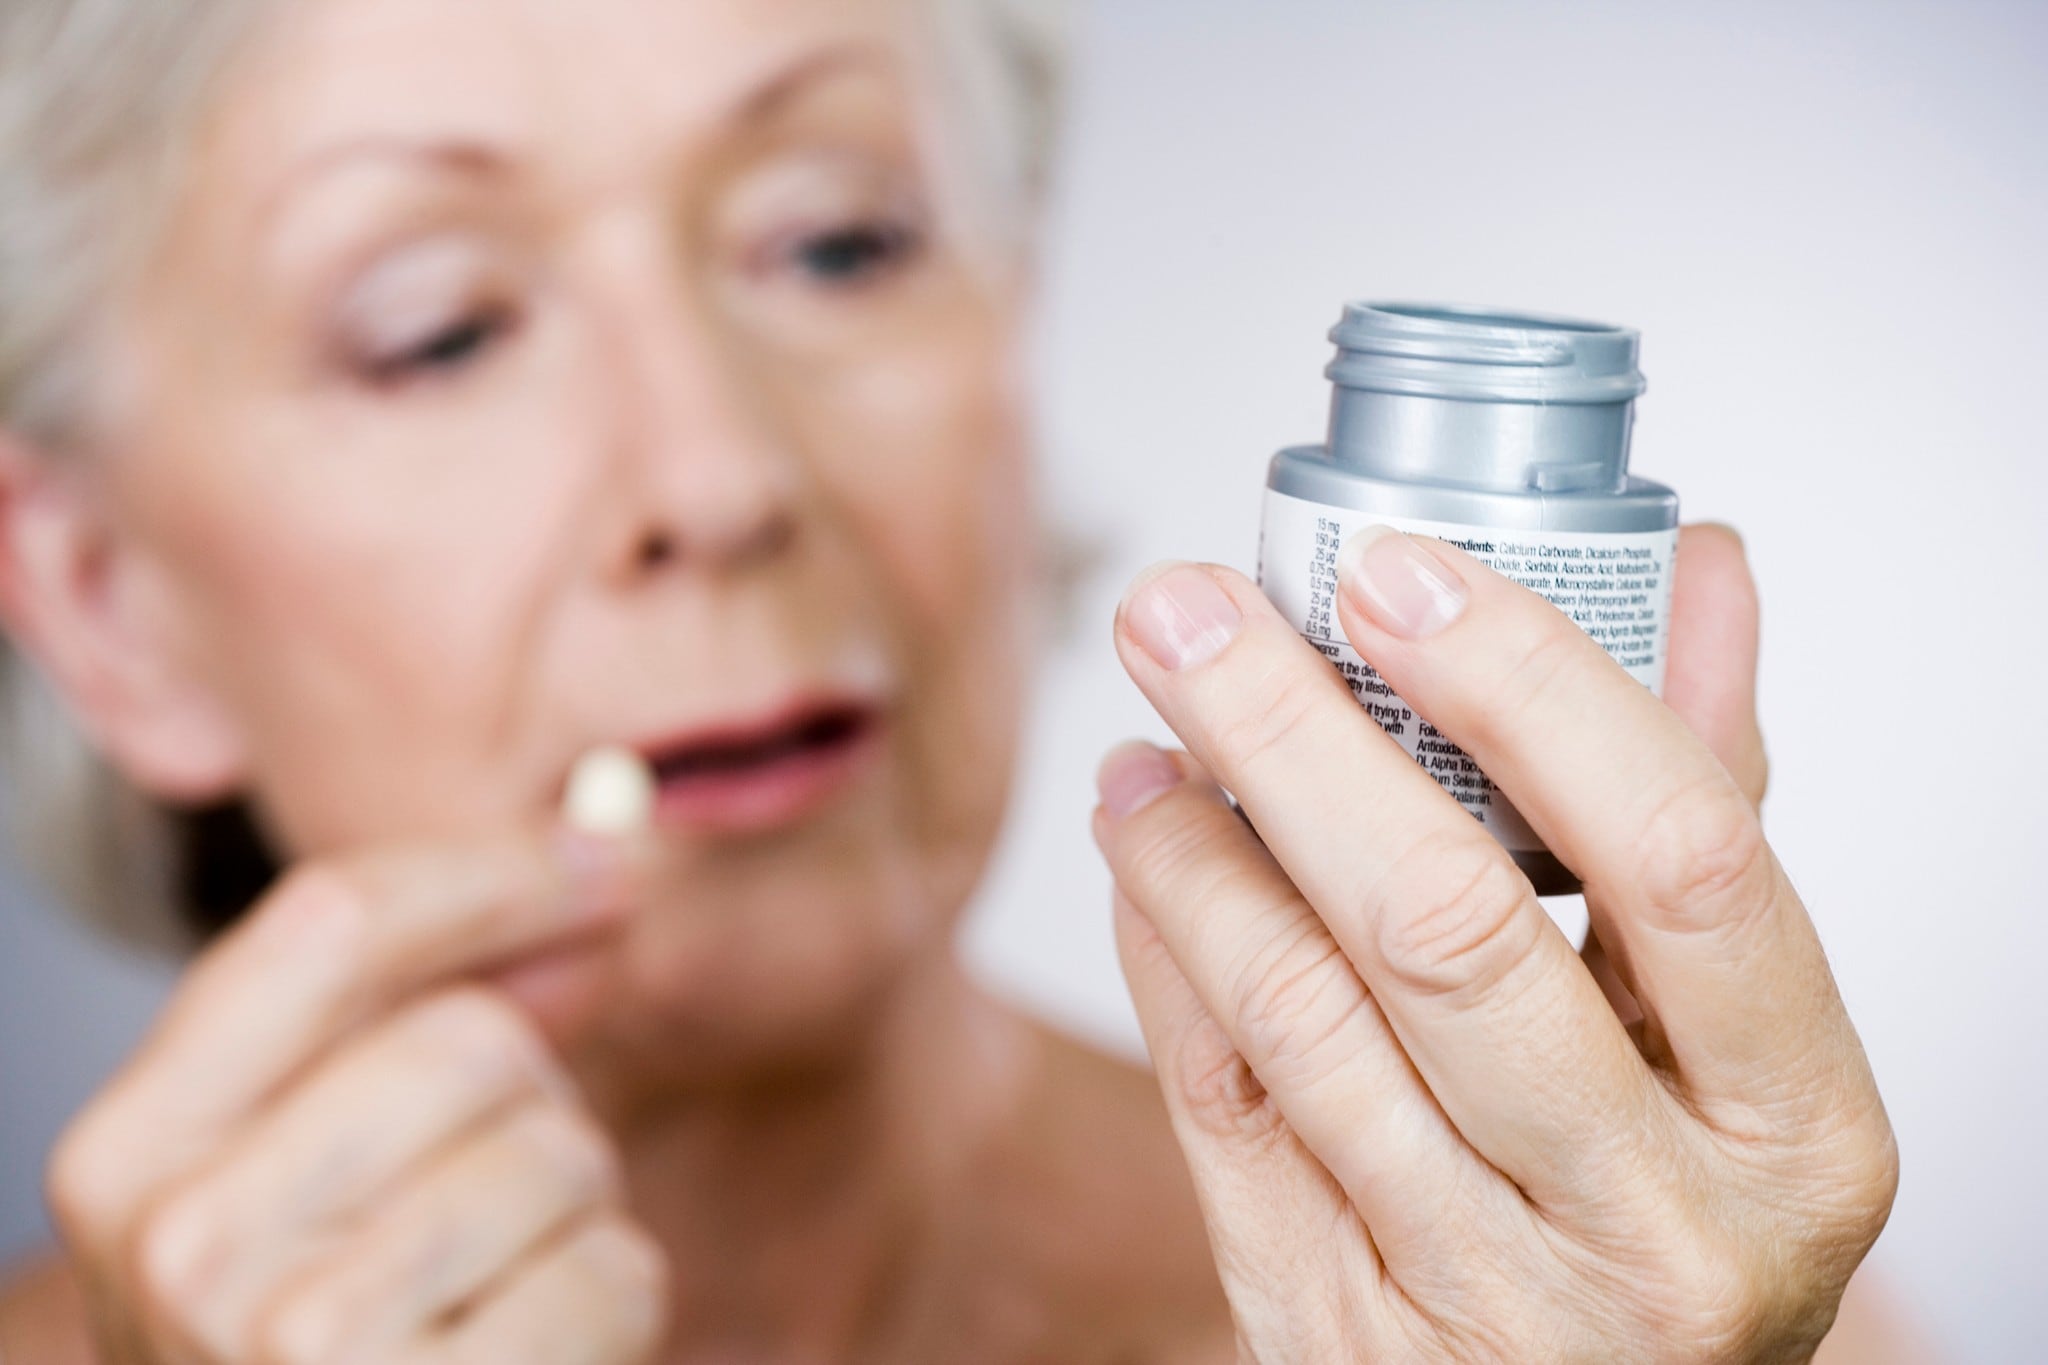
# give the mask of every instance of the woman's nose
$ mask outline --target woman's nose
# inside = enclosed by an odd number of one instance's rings
[[[623,577],[636,578],[684,566],[731,572],[777,558],[795,539],[798,519],[788,501],[767,488],[706,488],[700,484],[667,495],[655,491],[646,502],[629,509],[631,526],[618,567]]]
[[[626,534],[615,544],[615,571],[628,581],[677,568],[726,573],[752,568],[785,554],[798,536],[804,481],[803,461],[764,386],[750,380],[743,358],[722,348],[712,332],[668,324],[643,335],[625,381],[634,391],[624,406],[619,499]]]

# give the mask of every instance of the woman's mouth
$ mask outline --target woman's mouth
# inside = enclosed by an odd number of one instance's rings
[[[655,821],[659,828],[732,836],[767,833],[794,823],[815,812],[849,786],[878,749],[883,720],[880,710],[869,703],[848,701],[808,701],[783,708],[759,720],[713,727],[639,747],[657,782]]]

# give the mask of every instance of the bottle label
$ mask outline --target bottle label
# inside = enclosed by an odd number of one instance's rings
[[[1472,760],[1395,694],[1345,639],[1335,606],[1338,553],[1353,532],[1373,523],[1444,540],[1548,599],[1602,646],[1639,682],[1662,695],[1677,529],[1644,532],[1584,532],[1508,530],[1387,516],[1328,506],[1268,490],[1266,495],[1259,553],[1259,583],[1284,617],[1335,666],[1359,701],[1393,738],[1508,849],[1542,851],[1544,844]]]

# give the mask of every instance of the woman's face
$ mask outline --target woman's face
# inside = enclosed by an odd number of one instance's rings
[[[602,742],[641,749],[662,774],[663,881],[608,993],[619,1030],[698,1028],[739,1050],[801,1046],[832,1033],[912,955],[938,943],[986,858],[1010,775],[1032,526],[1011,364],[1012,288],[967,246],[932,172],[925,59],[911,12],[888,0],[317,0],[283,8],[233,70],[126,327],[127,375],[112,458],[116,521],[159,579],[177,667],[219,703],[234,780],[293,858],[546,820],[578,756]]]

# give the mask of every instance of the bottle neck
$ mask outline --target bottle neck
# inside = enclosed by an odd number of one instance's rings
[[[1374,477],[1511,492],[1617,491],[1625,486],[1634,403],[1543,403],[1458,399],[1357,389],[1338,382],[1333,399],[1328,444],[1330,458],[1336,464]]]
[[[1645,388],[1636,364],[1639,336],[1631,329],[1548,315],[1427,304],[1353,303],[1330,335],[1339,352],[1326,372],[1335,386],[1328,447],[1331,460],[1340,466],[1390,480],[1506,492],[1621,491],[1625,486],[1633,401]]]

